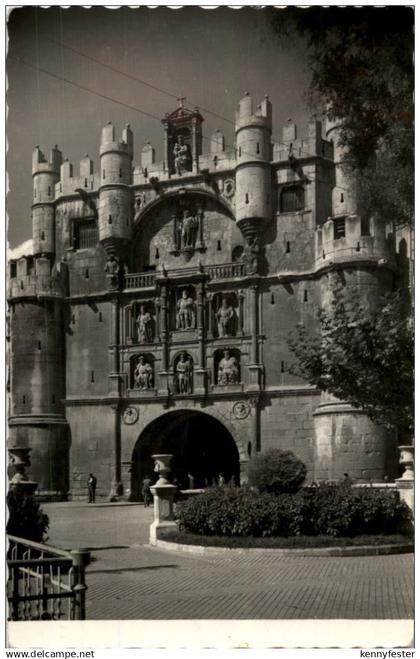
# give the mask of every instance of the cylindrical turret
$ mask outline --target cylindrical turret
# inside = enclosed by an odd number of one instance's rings
[[[35,257],[34,262],[30,259],[21,258],[12,269],[9,301],[11,314],[10,372],[9,447],[19,446],[32,449],[31,477],[38,482],[38,494],[46,499],[61,500],[67,497],[69,482],[69,435],[63,402],[65,397],[64,345],[64,320],[62,310],[62,297],[66,291],[59,286],[59,273],[52,268],[48,258]]]
[[[132,203],[130,186],[132,178],[133,134],[128,124],[123,131],[121,141],[115,141],[115,131],[113,126],[109,121],[102,131],[102,135],[100,151],[101,173],[101,186],[99,190],[99,235],[100,241],[108,253],[120,253],[131,238],[132,228]]]
[[[340,144],[340,122],[327,120],[326,125],[326,138],[333,143],[334,152],[335,174],[335,184],[332,194],[332,216],[334,217],[359,213],[359,208],[356,191],[356,183],[354,175],[352,171],[347,149]]]
[[[334,220],[330,220],[316,230],[316,267],[320,273],[319,288],[322,308],[330,309],[335,292],[339,288],[350,297],[355,292],[358,302],[366,308],[366,313],[374,309],[382,295],[392,288],[394,260],[386,241],[384,224],[376,217],[371,218],[369,224],[369,235],[362,231],[360,215],[347,215],[343,221],[337,234]],[[395,476],[396,452],[396,439],[381,426],[372,422],[363,410],[352,407],[350,403],[335,398],[329,394],[323,393],[320,403],[314,413],[314,479],[319,480],[340,480],[346,472],[353,480],[368,481],[378,481]]]
[[[254,114],[252,99],[247,93],[240,102],[236,115],[236,220],[241,230],[247,238],[260,235],[272,216],[272,188],[271,165],[271,132],[272,126],[271,103],[266,96]]]
[[[55,250],[55,210],[54,206],[55,192],[55,185],[58,181],[60,176],[60,167],[62,160],[62,155],[60,150],[56,146],[50,151],[50,155],[48,161],[39,147],[36,146],[33,153],[32,166],[33,188],[32,222],[33,236],[33,251],[34,255],[43,253],[48,254],[53,254]]]

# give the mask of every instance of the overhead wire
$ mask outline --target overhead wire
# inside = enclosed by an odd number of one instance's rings
[[[74,53],[116,73],[158,92],[175,99],[179,101],[179,96],[147,81],[119,69],[79,50],[63,42],[58,41],[46,36],[46,40]],[[186,100],[186,104],[194,108],[199,108],[205,112],[218,118],[235,127],[235,122],[228,118],[213,111],[205,107],[201,104]],[[290,143],[285,142],[273,135],[273,139],[276,143],[289,147]],[[301,150],[301,154],[309,156],[314,156],[311,153]]]
[[[138,113],[161,123],[162,118],[154,114],[141,109],[136,106],[129,104],[97,91],[67,78],[51,72],[39,66],[30,63],[18,56],[13,56],[9,55],[8,58],[53,78],[57,80],[62,81],[81,90],[104,99]],[[203,134],[202,138],[210,143],[213,142],[219,145],[219,141]],[[225,146],[232,150],[234,154],[236,151],[236,147],[225,143]],[[345,191],[349,192],[349,189],[338,185],[334,186]],[[256,155],[243,151],[244,154],[254,158]],[[306,177],[307,180],[313,182],[313,179]],[[312,157],[315,155],[307,153],[308,156]],[[282,144],[288,145],[286,143],[282,142]]]

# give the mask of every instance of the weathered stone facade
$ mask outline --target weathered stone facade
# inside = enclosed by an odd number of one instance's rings
[[[152,145],[143,147],[140,166],[133,168],[133,134],[127,125],[118,140],[110,122],[102,130],[99,173],[88,156],[82,158],[78,177],[55,146],[48,160],[37,146],[34,151],[33,256],[10,262],[8,295],[11,319],[10,445],[32,446],[32,477],[39,482],[40,494],[48,498],[85,497],[88,473],[97,475],[99,497],[139,497],[140,482],[153,467],[152,452],[174,452],[175,474],[182,485],[205,485],[222,473],[228,478],[245,479],[247,461],[256,452],[275,446],[294,451],[308,465],[308,479],[340,478],[345,471],[354,479],[366,480],[394,476],[394,445],[388,436],[344,402],[323,400],[315,389],[288,373],[288,333],[300,322],[314,324],[317,307],[327,303],[336,278],[372,300],[391,286],[396,271],[393,251],[381,223],[360,214],[337,142],[337,128],[329,125],[324,139],[320,121],[310,121],[307,137],[299,140],[292,122],[283,129],[283,142],[272,144],[271,102],[266,97],[254,113],[250,95],[240,101],[236,117],[236,150],[227,150],[220,130],[211,135],[209,153],[202,154],[202,115],[181,106],[164,118],[164,161],[157,163]]]

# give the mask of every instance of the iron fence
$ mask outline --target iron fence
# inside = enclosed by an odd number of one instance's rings
[[[7,563],[8,567],[7,595],[9,608],[8,619],[13,621],[34,620],[84,620],[86,616],[85,600],[86,594],[85,568],[90,563],[90,552],[86,550],[75,550],[67,551],[13,536],[7,535],[9,543]]]

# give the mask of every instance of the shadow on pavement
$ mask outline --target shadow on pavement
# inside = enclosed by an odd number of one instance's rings
[[[130,549],[130,545],[112,545],[106,546],[100,545],[102,546],[92,546],[84,547],[84,549],[91,551],[103,551],[113,549]]]
[[[179,568],[180,566],[176,564],[169,564],[165,565],[146,566],[133,568],[122,568],[116,569],[114,568],[98,570],[88,570],[89,575],[94,574],[106,574],[104,573],[113,574],[118,574],[126,572],[135,572],[147,570],[158,570],[162,568]]]

